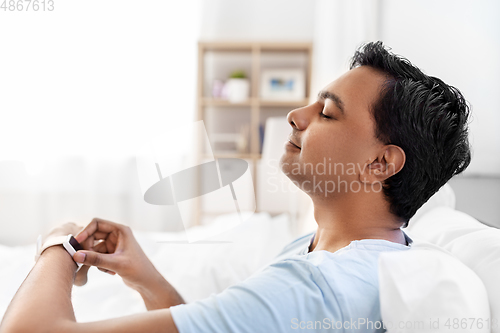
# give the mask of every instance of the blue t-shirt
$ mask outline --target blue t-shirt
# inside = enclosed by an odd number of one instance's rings
[[[321,251],[308,252],[313,235],[309,234],[294,241],[285,248],[272,264],[243,281],[205,299],[186,304],[175,306],[170,308],[173,319],[180,333],[195,332],[310,332],[383,332],[379,299],[378,270],[378,259],[380,252],[406,250],[411,247],[385,240],[375,239],[356,240],[335,252]],[[411,239],[405,234],[409,246]]]

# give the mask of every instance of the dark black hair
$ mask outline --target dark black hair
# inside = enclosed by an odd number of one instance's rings
[[[460,91],[439,79],[425,74],[405,58],[394,54],[379,41],[363,45],[355,53],[351,62],[351,69],[360,66],[368,66],[379,70],[388,77],[383,86],[378,100],[372,106],[372,112],[376,125],[376,137],[386,144],[393,144],[403,149],[406,155],[406,161],[400,172],[387,179],[383,185],[383,191],[390,204],[391,212],[406,221],[405,227],[418,209],[452,177],[466,169],[472,159],[468,139],[468,127],[469,107]]]

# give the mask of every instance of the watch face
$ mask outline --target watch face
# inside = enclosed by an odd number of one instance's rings
[[[83,248],[73,236],[71,236],[69,242],[71,246],[76,250],[74,251],[84,250]]]

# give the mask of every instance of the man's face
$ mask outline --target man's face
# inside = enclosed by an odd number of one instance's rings
[[[285,144],[285,151],[281,159],[281,167],[284,173],[301,188],[308,193],[315,193],[330,196],[330,190],[334,193],[345,192],[345,189],[358,190],[360,169],[366,168],[378,155],[384,144],[375,137],[375,124],[370,109],[379,96],[381,86],[384,81],[384,75],[370,67],[362,66],[349,71],[327,86],[319,93],[317,101],[305,107],[294,110],[289,113],[287,118],[292,127],[292,132],[288,140]],[[340,181],[347,181],[342,183],[339,189]],[[322,185],[316,185],[321,181]]]

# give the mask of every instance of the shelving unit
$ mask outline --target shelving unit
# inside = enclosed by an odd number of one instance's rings
[[[273,43],[269,42],[212,42],[200,41],[198,47],[197,119],[204,121],[215,158],[239,158],[247,160],[251,166],[253,183],[256,195],[258,195],[257,180],[257,165],[261,157],[261,133],[264,129],[266,119],[271,116],[285,116],[292,109],[309,104],[312,49],[312,44],[304,42]],[[300,69],[304,71],[305,87],[304,98],[300,100],[263,100],[260,96],[261,86],[261,74],[263,70],[280,69],[290,68]],[[215,79],[226,80],[233,70],[241,70],[245,71],[250,82],[250,95],[248,100],[236,103],[223,99],[212,97],[212,85]],[[230,133],[239,133],[242,126],[248,126],[248,149],[244,151],[217,149],[212,142],[212,138]],[[199,224],[203,215],[207,214],[212,215],[218,212],[206,212],[203,207],[203,199],[199,199],[196,209],[197,223]],[[206,155],[202,150],[198,153],[200,164]]]

